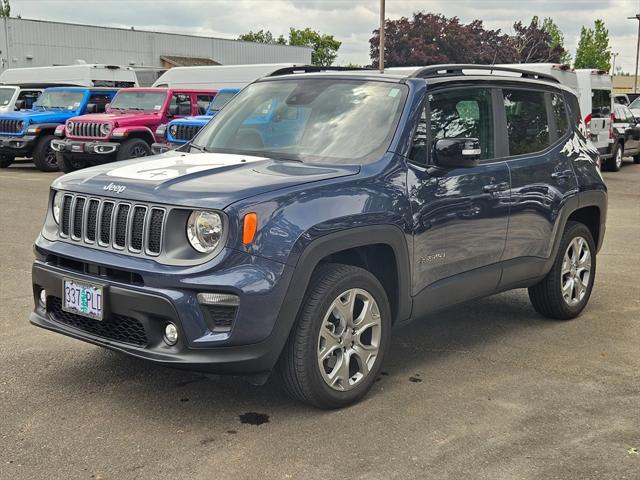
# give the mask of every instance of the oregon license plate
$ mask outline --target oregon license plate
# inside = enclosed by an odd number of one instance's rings
[[[77,281],[69,279],[63,279],[63,310],[67,312],[78,314],[97,320],[103,320],[103,306],[104,298],[102,286]]]

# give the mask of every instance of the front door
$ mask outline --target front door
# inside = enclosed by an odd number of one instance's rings
[[[467,87],[434,91],[429,95],[422,121],[417,130],[408,170],[408,184],[413,218],[414,252],[413,295],[417,294],[430,285],[440,280],[494,264],[496,274],[485,277],[487,290],[495,288],[499,280],[499,264],[505,247],[509,210],[508,192],[510,185],[509,171],[505,162],[496,159],[496,146],[494,110],[496,89]],[[448,169],[434,166],[432,162],[432,148],[435,141],[444,138],[479,138],[482,154],[477,167]]]

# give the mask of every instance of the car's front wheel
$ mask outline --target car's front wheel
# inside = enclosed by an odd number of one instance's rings
[[[87,165],[86,161],[82,160],[76,159],[61,152],[56,152],[56,157],[58,166],[60,170],[65,173],[69,173],[86,167]]]
[[[0,155],[0,168],[8,168],[14,161],[14,157],[9,155],[3,155]]]
[[[537,312],[548,318],[563,320],[575,318],[579,315],[588,303],[594,283],[596,268],[596,257],[595,244],[590,231],[583,223],[568,221],[565,229],[557,255],[552,268],[543,280],[528,290],[531,303]]]
[[[615,144],[612,156],[606,162],[607,170],[612,171],[619,171],[621,167],[623,162],[624,152],[624,144],[620,143]]]
[[[137,158],[147,156],[151,154],[151,150],[149,145],[145,141],[140,138],[132,138],[123,142],[119,149],[117,153],[117,160],[124,160],[133,158]]]
[[[312,277],[302,308],[281,358],[279,368],[285,389],[292,397],[320,408],[340,408],[355,402],[365,395],[375,381],[390,341],[391,321],[390,306],[384,289],[375,276],[363,269],[349,265],[327,264],[319,267]]]
[[[55,137],[52,135],[43,135],[37,142],[33,150],[33,161],[35,165],[40,171],[47,172],[51,172],[58,171],[58,166],[56,158],[56,152],[51,147],[51,142]]]

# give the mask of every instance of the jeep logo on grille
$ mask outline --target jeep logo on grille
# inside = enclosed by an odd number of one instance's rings
[[[106,191],[111,191],[118,194],[122,193],[127,187],[123,185],[118,185],[113,183],[109,183],[109,184],[104,186],[103,189]]]

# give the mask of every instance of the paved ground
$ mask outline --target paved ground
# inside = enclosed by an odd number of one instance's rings
[[[288,399],[273,381],[261,389],[230,378],[215,380],[154,366],[30,326],[26,318],[31,307],[30,281],[31,245],[42,223],[48,185],[55,175],[39,173],[26,164],[0,171],[0,250],[1,274],[0,365],[0,479],[80,478],[317,479],[351,478],[358,479],[640,479],[640,428],[640,165],[625,164],[621,172],[605,174],[610,190],[610,213],[604,249],[598,258],[598,276],[590,305],[581,318],[570,322],[547,322],[533,312],[524,289],[495,296],[398,330],[383,375],[364,402],[343,411],[325,412],[309,409]],[[241,415],[251,412],[267,415],[269,421],[258,426],[240,422]]]

